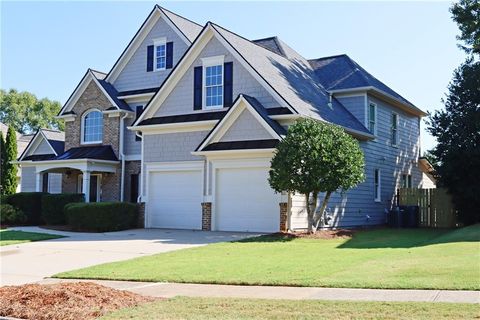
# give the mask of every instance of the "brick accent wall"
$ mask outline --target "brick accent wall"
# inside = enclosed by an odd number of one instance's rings
[[[65,193],[77,193],[77,185],[79,172],[78,171],[70,170],[71,173],[68,175],[65,173],[62,174],[62,192]]]
[[[287,222],[288,216],[288,203],[283,202],[279,204],[280,208],[280,231],[283,232],[289,231],[288,230]]]
[[[121,175],[120,173],[122,168],[118,167],[116,173],[102,173],[101,190],[101,201],[120,201],[120,193]]]
[[[202,230],[205,231],[211,231],[211,215],[212,203],[210,202],[203,202],[205,203],[201,203],[202,209]]]

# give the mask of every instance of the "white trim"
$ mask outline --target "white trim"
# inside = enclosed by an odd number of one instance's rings
[[[149,98],[150,98],[156,93],[154,92],[148,92],[150,93],[145,93],[135,94],[120,96],[116,97],[119,99],[128,100],[131,102],[141,101],[144,102],[148,102]]]
[[[159,134],[179,132],[205,131],[212,129],[219,120],[205,120],[207,121],[183,122],[176,123],[158,124],[152,125],[134,126],[130,126],[126,128],[133,131],[141,131],[144,135]]]
[[[125,161],[141,161],[141,157],[142,158],[141,154],[134,154],[132,155],[125,155]]]
[[[375,168],[374,171],[374,180],[373,178],[374,186],[374,201],[377,202],[381,202],[381,169],[377,168]],[[377,189],[377,185],[375,182],[375,180],[377,172],[378,172],[378,191]],[[377,196],[375,196],[375,193],[377,193]]]
[[[202,58],[201,57],[202,65],[202,110],[216,110],[224,108],[224,91],[223,93],[224,87],[224,55],[215,56]],[[221,68],[222,80],[221,85],[214,85],[217,86],[221,86],[222,96],[222,103],[218,105],[207,106],[206,101],[207,96],[206,73],[206,69],[209,67],[213,67],[215,66],[220,66]]]
[[[207,25],[197,38],[195,42],[191,45],[184,57],[179,61],[173,72],[166,80],[149,103],[146,109],[133,125],[135,126],[147,117],[152,117],[155,113],[162,105],[165,100],[176,87],[176,85],[193,64],[196,59],[208,43],[214,37],[221,42],[229,53],[233,55],[233,56],[274,98],[281,106],[289,109],[293,114],[298,114],[258,73],[246,62],[244,58],[237,53],[230,44],[228,44],[213,26],[211,23],[207,23]]]
[[[117,79],[121,72],[130,60],[154,26],[155,26],[161,17],[179,37],[184,41],[187,46],[191,46],[191,43],[181,31],[166,15],[158,5],[156,5],[144,23],[129,44],[105,79],[107,82],[113,83]]]
[[[163,38],[158,38],[153,40],[154,51],[153,72],[163,71],[166,70],[167,49],[166,42],[167,44],[167,41],[165,37],[161,37]],[[161,68],[157,68],[157,47],[162,45],[166,48],[164,50],[165,54],[164,56],[165,60],[165,67]]]
[[[263,149],[242,149],[228,150],[206,151],[197,151],[191,152],[192,155],[199,156],[205,156],[209,159],[228,156],[235,157],[239,156],[243,158],[248,157],[256,157],[268,155],[273,155],[275,150],[274,148],[267,148]]]
[[[208,144],[220,141],[221,137],[225,134],[235,121],[241,115],[244,110],[248,110],[254,117],[266,130],[273,138],[281,140],[282,138],[258,113],[248,102],[243,95],[240,95],[236,102],[230,109],[213,131],[209,133],[207,137],[198,148],[198,151],[202,151]]]
[[[103,120],[103,113],[100,109],[96,108],[90,108],[82,114],[81,119],[81,124],[80,122],[81,130],[80,144],[82,145],[97,144],[101,144],[103,140],[103,127],[104,129]],[[93,112],[98,112],[101,114],[102,118],[102,140],[94,141],[84,141],[84,135],[85,131],[84,124],[85,119],[88,114],[92,113]]]
[[[97,197],[96,202],[100,202],[101,200],[102,189],[101,186],[102,178],[102,174],[96,174],[90,173],[90,177],[89,181],[91,184],[91,178],[92,176],[96,176],[97,178]],[[77,192],[79,193],[83,193],[83,173],[82,173],[78,175],[77,180]],[[91,201],[87,201],[85,202],[89,202]],[[81,181],[82,183],[79,182]]]
[[[74,114],[68,114],[64,115],[59,115],[54,117],[57,119],[62,119],[66,122],[71,122],[75,121],[76,115]]]

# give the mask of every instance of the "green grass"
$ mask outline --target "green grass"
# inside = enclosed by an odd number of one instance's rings
[[[406,230],[384,229],[358,232],[350,239],[319,240],[315,239],[290,239],[272,236],[266,236],[234,242],[213,244],[206,246],[100,265],[56,275],[61,278],[78,278],[196,283],[338,287],[367,288],[434,289],[457,289],[480,290],[480,224],[470,227],[454,230],[440,230],[426,229]]]
[[[474,304],[424,303],[374,302],[341,302],[337,301],[287,300],[234,299],[212,298],[194,298],[181,297],[145,304],[134,308],[119,310],[100,319],[104,320],[111,319],[119,320],[124,319],[247,319],[409,319],[479,319],[479,306]]]
[[[0,230],[0,246],[4,246],[9,245],[29,242],[47,240],[51,239],[62,238],[63,236],[49,234],[41,233],[28,232],[9,230]]]

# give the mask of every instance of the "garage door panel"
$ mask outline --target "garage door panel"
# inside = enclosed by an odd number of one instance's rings
[[[252,168],[225,168],[217,169],[216,176],[216,205],[215,210],[216,218],[216,227],[218,230],[231,231],[275,232],[279,230],[279,211],[278,207],[280,196],[273,191],[268,184],[268,168],[264,167]]]
[[[148,205],[149,227],[166,228],[191,229],[201,229],[201,213],[202,191],[202,172],[199,170],[186,170],[184,171],[166,171],[150,172],[149,181],[149,196]]]

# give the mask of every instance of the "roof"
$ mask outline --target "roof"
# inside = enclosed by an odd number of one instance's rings
[[[51,160],[62,160],[83,159],[107,160],[109,161],[119,161],[115,154],[111,146],[84,146],[72,148],[66,151],[62,154]]]
[[[368,87],[372,87],[384,92],[395,98],[401,102],[411,107],[418,109],[415,105],[403,97],[388,86],[376,78],[368,72],[346,54],[309,60],[309,62],[314,70],[320,83],[329,91],[337,90],[361,88]]]
[[[270,37],[261,39],[252,40],[254,43],[277,54],[284,56],[286,56],[281,46],[277,37],[273,36],[274,37]]]
[[[278,135],[284,135],[286,134],[286,130],[276,121],[271,119],[269,116],[267,109],[255,98],[248,95],[242,95],[255,110],[267,123]]]
[[[35,142],[38,136],[39,136],[49,144],[52,150],[56,154],[53,154],[54,158],[57,155],[62,154],[64,150],[65,133],[61,131],[49,129],[40,129],[34,134],[21,137],[24,138],[22,149],[18,148],[18,159],[25,160],[33,160],[37,161],[39,157],[43,157],[50,156],[50,154],[44,155],[35,155],[25,156],[29,149]]]
[[[40,161],[51,160],[55,158],[57,156],[54,154],[44,154],[40,155],[33,155],[27,156],[22,159],[22,161]]]
[[[109,83],[102,79],[102,80],[99,79],[98,81],[100,84],[115,103],[118,107],[119,109],[128,111],[132,111],[128,104],[124,101],[118,98],[119,94],[117,90]]]
[[[199,34],[202,30],[203,26],[193,21],[181,16],[174,13],[158,5],[156,5],[172,22],[172,23],[178,27],[178,28],[185,36],[192,43]]]
[[[264,140],[256,140],[236,141],[220,142],[212,143],[203,148],[203,151],[210,151],[231,150],[235,150],[258,149],[270,149],[275,148],[278,144],[280,140],[274,139],[268,139]]]
[[[64,150],[65,132],[47,129],[41,129],[41,130],[47,139],[52,148],[54,149],[57,154],[61,154],[65,151]]]
[[[125,96],[141,94],[150,93],[156,93],[154,92],[158,91],[159,87],[155,87],[151,88],[139,89],[134,90],[130,90],[126,91],[118,92],[118,97]]]
[[[330,105],[329,94],[319,83],[314,71],[308,62],[300,57],[295,59],[288,59],[256,44],[217,25],[211,24],[219,33],[252,67],[285,101],[292,108],[299,113],[310,117],[339,125],[356,132],[370,136],[368,129],[356,118],[337,100],[333,98]],[[290,53],[295,56],[295,51]]]

